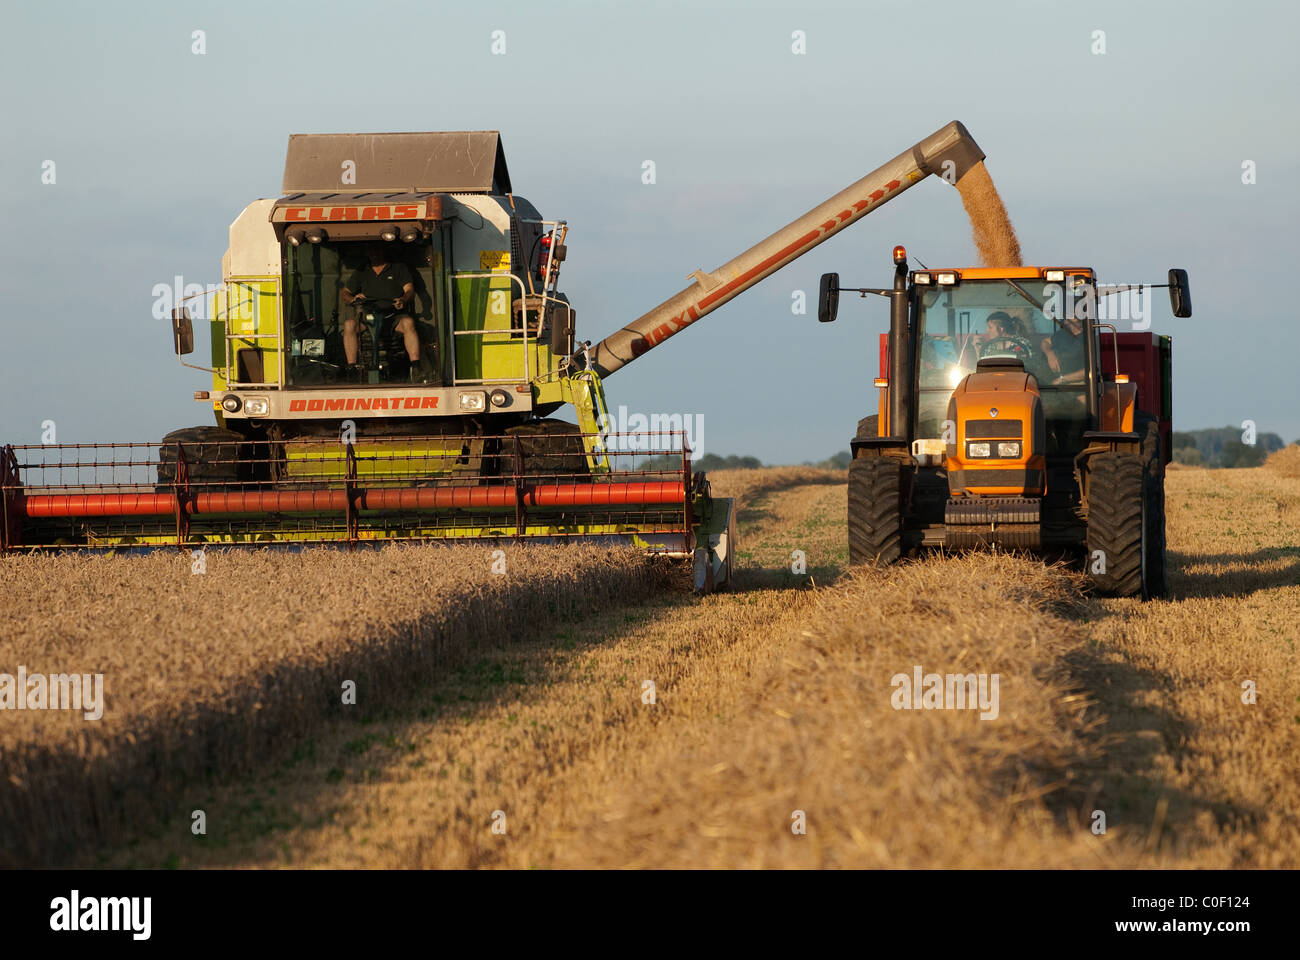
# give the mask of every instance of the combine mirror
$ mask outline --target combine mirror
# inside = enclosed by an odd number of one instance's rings
[[[186,355],[193,352],[194,342],[191,316],[188,307],[179,307],[172,310],[173,337],[175,350],[178,356]]]
[[[1188,276],[1187,271],[1179,268],[1171,268],[1168,275],[1169,283],[1169,292],[1172,312],[1175,317],[1182,318],[1189,318],[1192,314]]]
[[[820,322],[831,322],[835,320],[837,315],[840,286],[838,273],[824,273],[821,278],[820,285],[818,318]]]

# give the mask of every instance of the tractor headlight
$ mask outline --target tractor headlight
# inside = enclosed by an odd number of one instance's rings
[[[990,443],[986,442],[977,443],[973,442],[967,444],[968,456],[972,458],[987,458],[991,456]]]
[[[486,394],[482,391],[464,392],[459,394],[459,407],[461,411],[470,412],[479,412],[485,410]]]
[[[223,398],[221,405],[224,410],[229,413],[237,413],[241,408],[242,402],[238,396],[231,394]]]
[[[957,281],[957,274],[953,272],[943,272],[936,274],[936,280],[939,285],[955,285]]]
[[[999,442],[997,445],[998,457],[1012,459],[1020,457],[1021,446],[1019,442]]]
[[[504,390],[496,389],[490,395],[490,402],[495,407],[503,407],[509,402],[509,396]]]
[[[255,417],[266,416],[268,412],[268,399],[264,397],[248,397],[245,401],[244,408],[247,415],[251,417]]]

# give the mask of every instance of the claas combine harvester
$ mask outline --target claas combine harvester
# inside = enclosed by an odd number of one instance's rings
[[[1152,597],[1165,593],[1164,473],[1170,458],[1172,421],[1171,338],[1146,332],[1122,331],[1101,319],[1131,312],[1107,308],[1119,296],[1144,295],[1145,287],[1099,285],[1092,269],[1081,267],[951,268],[908,270],[906,250],[896,246],[892,288],[842,288],[836,273],[822,275],[818,319],[835,320],[841,290],[887,297],[891,304],[889,333],[880,335],[879,410],[859,422],[849,470],[848,538],[851,563],[890,563],[923,547],[955,549],[994,544],[1015,549],[1080,556],[1099,590],[1110,595]],[[1167,285],[1174,316],[1192,315],[1186,271],[1171,269]]]
[[[595,345],[575,340],[575,309],[557,284],[567,251],[567,222],[547,219],[512,189],[500,137],[494,132],[297,135],[290,137],[281,197],[252,202],[233,222],[220,285],[205,306],[209,364],[189,363],[197,330],[189,303],[172,312],[172,337],[182,363],[211,373],[211,387],[194,395],[215,414],[215,424],[179,430],[156,442],[5,447],[0,453],[0,547],[5,550],[444,540],[591,540],[639,545],[649,552],[693,560],[696,589],[709,589],[728,581],[735,549],[732,501],[711,496],[706,476],[693,472],[685,437],[661,422],[651,438],[610,434],[602,380],[932,173],[961,175],[984,157],[961,123],[951,123],[714,271],[695,270],[689,287]],[[658,453],[676,460],[670,469],[637,469],[637,457]],[[572,405],[576,424],[552,416]],[[358,286],[385,292],[355,299]]]

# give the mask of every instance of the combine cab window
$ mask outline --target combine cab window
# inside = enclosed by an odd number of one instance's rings
[[[1061,284],[1046,285],[1040,280],[970,280],[957,285],[918,289],[918,387],[918,438],[941,438],[950,393],[963,377],[974,371],[980,358],[996,356],[1017,356],[1038,383],[1048,427],[1048,456],[1076,449],[1083,431],[1087,429],[1086,366],[1083,326],[1070,318],[1069,301]]]
[[[285,347],[288,383],[293,386],[334,385],[348,381],[343,333],[345,318],[358,312],[356,306],[344,303],[341,291],[358,269],[366,268],[365,241],[329,242],[286,247],[285,290]],[[439,368],[440,314],[434,266],[441,263],[436,243],[390,243],[384,245],[394,264],[405,264],[413,278],[414,296],[403,312],[413,317],[421,343],[421,356],[436,373]],[[354,370],[354,384],[408,382],[409,362],[401,334],[395,330],[394,318],[372,310],[373,319],[363,318],[359,325],[359,375]]]

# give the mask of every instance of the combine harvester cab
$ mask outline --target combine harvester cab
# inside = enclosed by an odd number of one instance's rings
[[[730,580],[734,537],[732,502],[711,497],[706,477],[693,471],[683,430],[631,438],[610,434],[601,378],[575,353],[573,308],[558,286],[568,227],[564,220],[545,220],[529,201],[513,193],[500,139],[496,132],[291,136],[280,198],[254,201],[232,222],[220,287],[173,310],[173,339],[182,363],[211,375],[211,387],[193,395],[215,416],[215,424],[177,430],[158,443],[6,447],[0,460],[3,549],[226,544],[356,543],[393,540],[584,541],[636,545],[656,554],[692,561],[697,589],[709,590]],[[197,328],[210,349],[210,365],[191,362]],[[636,459],[655,455],[669,469],[637,470]],[[576,425],[550,416],[568,403],[578,413]]]
[[[1140,288],[1100,285],[1089,267],[908,269],[906,250],[896,246],[893,288],[841,288],[837,273],[822,276],[819,320],[835,320],[841,290],[887,297],[891,302],[890,332],[880,335],[879,410],[859,423],[849,474],[848,534],[851,564],[891,563],[924,547],[959,549],[993,546],[1078,557],[1101,593],[1147,599],[1165,593],[1164,478],[1172,447],[1171,338],[1115,329],[1117,296]],[[1186,271],[1172,269],[1167,285],[1174,317],[1192,315]]]

